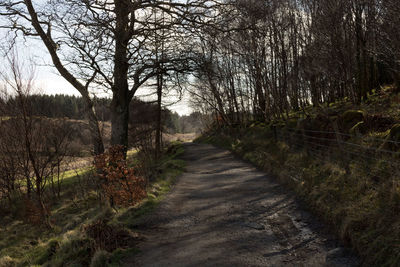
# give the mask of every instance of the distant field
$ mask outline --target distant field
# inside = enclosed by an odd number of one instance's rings
[[[164,134],[163,136],[165,141],[170,142],[177,141],[188,142],[192,141],[200,135],[196,133],[188,133],[184,134],[178,133],[176,134]]]

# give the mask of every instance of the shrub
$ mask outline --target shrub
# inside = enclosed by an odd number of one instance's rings
[[[40,207],[38,202],[31,199],[26,198],[25,201],[25,220],[29,223],[33,224],[34,225],[39,225],[43,223],[43,215],[42,208]],[[50,211],[47,206],[44,206],[44,212],[48,215],[46,216],[50,216]]]
[[[109,149],[109,151],[95,158],[95,166],[97,170],[97,176],[99,179],[101,184],[101,188],[105,197],[111,206],[125,206],[125,207],[133,205],[137,203],[146,197],[146,186],[145,179],[136,176],[134,169],[128,167],[125,158],[124,148],[121,146],[116,146]]]
[[[90,238],[94,240],[95,244],[95,248],[111,252],[118,248],[128,248],[134,246],[138,236],[132,233],[128,230],[124,228],[113,225],[109,225],[105,219],[100,219],[89,225],[84,228],[85,232]]]

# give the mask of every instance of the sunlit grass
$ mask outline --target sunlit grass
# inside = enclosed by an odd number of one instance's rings
[[[11,117],[9,116],[0,116],[0,123],[2,121],[6,121],[11,119]]]
[[[82,184],[93,176],[93,167],[89,166],[75,170],[70,170],[61,174],[62,197],[50,206],[53,229],[31,225],[21,220],[17,220],[10,217],[0,218],[0,267],[7,266],[40,266],[44,264],[48,266],[89,266],[91,259],[90,251],[92,244],[92,240],[86,236],[83,230],[85,226],[100,218],[106,218],[110,220],[110,224],[128,228],[135,224],[135,220],[153,211],[172,186],[177,176],[183,171],[184,161],[176,159],[183,151],[182,145],[175,150],[174,155],[165,155],[160,162],[161,175],[149,187],[148,197],[139,204],[132,208],[125,208],[111,209],[101,203],[97,190],[88,188],[81,190]],[[118,249],[109,255],[109,266],[118,266],[122,259],[128,255],[139,252],[135,247],[127,249]],[[137,150],[129,150],[127,159],[132,160],[137,154]]]

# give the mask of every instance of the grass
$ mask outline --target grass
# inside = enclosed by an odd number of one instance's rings
[[[178,142],[172,143],[172,152],[168,153],[161,158],[158,163],[160,172],[160,174],[154,182],[149,187],[147,197],[140,203],[136,206],[120,210],[119,214],[115,216],[112,223],[126,227],[131,230],[135,230],[138,220],[144,216],[153,212],[171,189],[179,175],[184,171],[185,165],[185,161],[178,159],[177,158],[183,154],[184,150],[182,144]],[[134,254],[141,252],[134,248],[126,251],[122,250],[118,250],[111,255],[109,264],[112,266],[119,266],[123,259]]]
[[[71,170],[67,171],[61,174],[61,182],[64,190],[68,187],[74,186],[78,183],[80,178],[89,175],[91,175],[93,171],[93,167],[86,167],[81,169]],[[47,186],[50,186],[48,183]]]
[[[89,222],[104,209],[98,205],[98,200],[89,196],[83,200],[75,196],[71,199],[65,198],[61,199],[60,203],[52,208],[52,214],[51,219],[54,226],[53,229],[46,228],[28,224],[21,220],[13,220],[10,218],[3,218],[0,223],[4,226],[0,230],[0,259],[10,257],[15,264],[6,263],[2,266],[22,266],[41,265],[52,258],[51,249],[54,248],[54,241],[58,240],[59,244],[68,243],[64,235],[73,233],[79,237],[80,227]],[[63,196],[71,196],[72,194],[68,190],[73,190],[73,182],[79,179],[75,177],[71,177],[68,185],[68,189],[63,188],[64,192]],[[2,265],[0,260],[0,267]]]
[[[0,123],[2,121],[6,121],[11,119],[11,117],[9,116],[0,116]]]
[[[121,212],[119,216],[116,217],[116,221],[125,225],[130,229],[134,229],[137,222],[141,217],[146,215],[152,212],[159,204],[165,196],[170,190],[175,182],[177,178],[183,171],[185,167],[185,161],[177,159],[184,151],[183,146],[176,143],[176,148],[171,154],[164,157],[160,160],[159,164],[161,171],[162,169],[160,176],[151,185],[148,190],[148,196],[137,206],[129,208]]]
[[[377,184],[367,172],[377,170],[380,163],[376,162],[368,167],[359,165],[351,165],[351,171],[348,175],[343,167],[331,158],[322,161],[307,155],[304,151],[291,149],[289,145],[284,142],[275,142],[272,137],[268,139],[253,134],[247,134],[240,139],[224,134],[203,138],[197,141],[211,143],[218,146],[227,147],[241,157],[259,168],[272,174],[285,184],[293,188],[298,195],[307,202],[311,210],[316,214],[320,216],[335,229],[341,239],[348,245],[353,247],[360,255],[364,261],[364,266],[400,266],[400,177],[398,173],[390,177],[380,177],[381,181]]]
[[[171,154],[166,154],[159,162],[159,174],[154,182],[149,186],[148,197],[143,201],[134,207],[113,209],[100,204],[96,190],[86,187],[84,191],[80,188],[87,185],[87,181],[92,178],[92,168],[85,168],[64,173],[63,178],[61,199],[55,202],[51,209],[51,220],[53,225],[52,229],[28,224],[21,220],[17,220],[10,217],[0,218],[0,267],[21,266],[119,266],[123,258],[139,251],[134,247],[120,249],[107,253],[107,258],[94,251],[93,240],[85,234],[84,227],[98,220],[104,218],[108,219],[110,225],[123,229],[132,228],[136,220],[154,210],[165,195],[171,188],[177,177],[183,171],[184,162],[176,158],[183,152],[183,146],[175,144]],[[102,257],[106,259],[103,265],[97,265],[91,261],[102,260]],[[134,156],[133,152],[128,156]]]
[[[342,241],[356,250],[362,259],[364,266],[400,266],[400,174],[398,168],[392,167],[383,160],[360,161],[346,162],[341,151],[332,149],[332,153],[318,158],[312,154],[308,154],[305,150],[292,147],[288,141],[276,141],[271,126],[261,123],[251,123],[247,129],[239,131],[235,129],[213,130],[195,141],[209,143],[229,149],[246,160],[277,177],[281,182],[293,188],[297,195],[307,202],[310,209],[317,215],[323,218],[335,230]],[[357,107],[347,101],[340,101],[329,106],[339,117],[348,110],[362,110],[367,114],[392,118],[394,124],[400,120],[398,111],[400,107],[397,101],[398,94],[391,94],[390,88],[386,88],[379,93],[370,97],[369,102]],[[370,146],[381,146],[383,143],[374,143],[368,138],[372,136],[384,139],[389,135],[390,129],[381,128],[377,131],[372,129],[360,137],[363,145]],[[319,108],[309,110],[311,118],[318,118]],[[278,127],[285,127],[286,121],[275,123]],[[313,129],[318,130],[319,123],[317,119],[313,125]],[[394,161],[398,159],[392,158],[385,158]],[[292,113],[293,117],[300,114]]]

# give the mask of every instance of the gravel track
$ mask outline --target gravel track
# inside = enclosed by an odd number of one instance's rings
[[[292,193],[279,184],[272,178],[251,165],[236,158],[228,151],[208,145],[187,143],[183,158],[187,163],[186,170],[172,190],[165,198],[155,212],[141,219],[135,227],[144,236],[144,240],[139,246],[141,252],[125,261],[125,266],[357,266],[357,258],[353,256],[336,241],[328,232],[325,226],[303,209]]]

